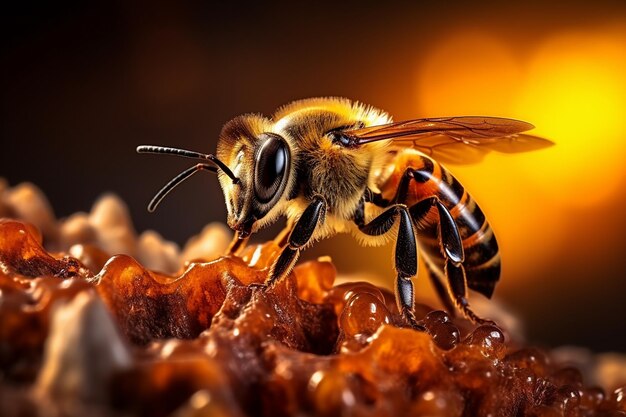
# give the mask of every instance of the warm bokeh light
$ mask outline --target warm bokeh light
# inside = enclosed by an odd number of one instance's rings
[[[426,115],[484,114],[511,117],[533,122],[538,128],[532,133],[551,139],[557,145],[551,148],[521,155],[491,155],[479,166],[450,167],[482,204],[498,233],[503,254],[504,278],[516,280],[517,285],[509,285],[510,289],[526,286],[530,278],[556,258],[563,259],[564,242],[575,241],[578,227],[566,214],[574,208],[585,208],[591,212],[594,206],[607,200],[621,198],[617,187],[626,179],[626,124],[623,119],[626,102],[626,38],[623,31],[602,27],[581,32],[555,34],[529,51],[519,52],[515,43],[508,44],[484,33],[460,31],[433,47],[433,51],[419,71],[418,92],[418,105]]]
[[[425,63],[420,64],[417,97],[421,114],[437,117],[445,115],[486,114],[497,116],[509,115],[515,103],[515,99],[520,93],[521,86],[519,82],[521,71],[520,65],[514,54],[513,48],[488,33],[468,30],[460,32],[431,46],[432,53],[426,56]]]
[[[624,110],[626,103],[626,38],[617,38],[599,31],[564,34],[550,39],[537,50],[530,63],[527,80],[516,110],[521,116],[533,121],[538,127],[537,132],[553,139],[559,145],[543,154],[537,153],[530,156],[527,166],[543,166],[542,170],[528,169],[527,173],[541,187],[546,188],[546,177],[560,188],[555,199],[567,205],[590,206],[615,194],[617,186],[624,176],[626,153]]]

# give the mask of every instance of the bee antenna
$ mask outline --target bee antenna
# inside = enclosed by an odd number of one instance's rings
[[[195,159],[207,160],[211,162],[219,169],[223,172],[232,180],[234,184],[238,184],[240,180],[233,173],[226,165],[215,156],[211,154],[206,154],[188,150],[176,148],[150,145],[141,145],[136,148],[137,153],[167,154]]]
[[[150,213],[154,212],[160,203],[173,189],[196,173],[202,170],[217,172],[217,167],[210,165],[201,163],[187,169],[180,173],[159,190],[149,203],[147,208]]]

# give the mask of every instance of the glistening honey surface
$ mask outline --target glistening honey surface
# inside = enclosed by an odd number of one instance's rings
[[[40,232],[31,225],[11,220],[0,221],[0,403],[3,416],[89,415],[118,416],[341,416],[626,416],[626,387],[608,390],[586,386],[578,369],[557,367],[545,351],[510,345],[501,329],[492,325],[475,326],[420,304],[415,310],[428,332],[404,328],[390,291],[365,282],[334,285],[336,271],[328,259],[300,264],[285,280],[269,290],[261,287],[268,263],[277,255],[274,243],[248,247],[241,257],[224,257],[208,263],[190,263],[174,277],[151,272],[127,255],[109,257],[96,247],[82,246],[78,259],[42,249]]]

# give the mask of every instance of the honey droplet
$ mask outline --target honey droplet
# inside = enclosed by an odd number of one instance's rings
[[[519,369],[530,369],[535,374],[540,377],[546,376],[548,365],[548,360],[545,354],[539,350],[534,348],[525,348],[509,353],[505,358],[506,362]]]
[[[501,358],[505,349],[505,341],[503,332],[497,327],[493,325],[481,325],[474,330],[464,341],[465,344],[478,347],[484,356],[492,358]]]
[[[605,393],[603,389],[599,387],[588,387],[581,390],[581,404],[585,409],[591,410],[596,408],[606,399]]]
[[[410,415],[436,417],[459,417],[463,414],[464,402],[463,395],[459,392],[455,390],[438,388],[422,392],[418,397],[416,401],[411,405]]]
[[[622,386],[614,390],[611,396],[611,402],[613,403],[617,410],[621,411],[626,413],[626,386]]]
[[[374,295],[366,292],[355,294],[350,298],[340,317],[340,327],[348,337],[354,337],[358,335],[370,336],[374,334],[382,324],[388,324],[390,321],[389,313],[384,303]]]
[[[311,398],[317,415],[324,416],[331,416],[346,415],[350,409],[354,407],[357,402],[357,396],[346,375],[337,371],[331,370],[329,371],[318,371],[312,375],[308,387]]]
[[[325,301],[333,304],[337,315],[340,316],[344,308],[352,296],[358,293],[370,293],[383,303],[385,303],[385,297],[379,288],[367,282],[351,282],[349,283],[340,284],[335,286],[329,291]]]
[[[441,311],[432,311],[425,316],[423,323],[428,333],[432,335],[434,341],[438,347],[445,350],[449,350],[455,347],[460,342],[460,332],[456,325],[452,323],[448,313]]]

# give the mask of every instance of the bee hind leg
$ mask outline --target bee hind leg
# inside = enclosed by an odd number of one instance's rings
[[[425,264],[431,283],[437,294],[445,309],[452,317],[456,317],[456,312],[455,303],[452,299],[448,290],[447,285],[443,282],[443,278],[439,275],[429,261],[426,261]]]
[[[482,324],[495,324],[492,320],[484,319],[474,313],[469,306],[466,295],[467,291],[467,286],[464,268],[462,264],[457,265],[448,258],[445,265],[445,273],[448,280],[448,288],[453,299],[454,303],[467,319],[475,323]]]
[[[397,274],[395,283],[396,289],[396,299],[400,312],[409,325],[416,330],[425,331],[424,327],[417,322],[414,313],[414,292],[411,278],[417,274],[418,260],[417,242],[415,236],[415,229],[408,208],[402,204],[394,204],[367,224],[363,220],[362,216],[355,217],[355,221],[361,232],[375,237],[389,232],[399,216],[400,222],[394,257],[394,266]]]
[[[493,323],[493,321],[483,319],[478,316],[470,309],[467,297],[467,278],[463,264],[464,258],[464,252],[460,235],[457,225],[448,209],[440,202],[438,198],[434,198],[433,203],[437,208],[439,216],[439,234],[440,244],[445,261],[444,272],[447,279],[448,287],[448,292],[454,303],[467,319],[475,323]]]
[[[299,257],[301,250],[310,240],[318,224],[323,220],[326,210],[327,202],[322,196],[317,195],[305,210],[295,224],[288,238],[287,243],[282,249],[280,254],[273,263],[271,267],[267,278],[264,285],[268,287],[272,286],[289,274]]]

